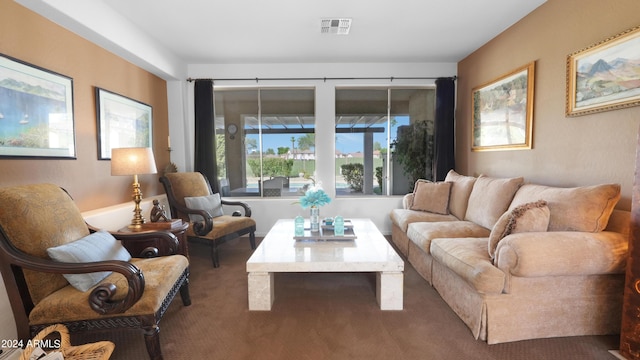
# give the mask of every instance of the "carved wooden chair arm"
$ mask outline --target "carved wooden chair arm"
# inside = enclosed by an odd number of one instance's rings
[[[48,259],[43,259],[23,253],[5,241],[0,241],[0,246],[9,255],[8,259],[11,264],[22,268],[40,272],[63,274],[77,274],[107,271],[117,272],[123,275],[126,279],[128,283],[128,290],[126,296],[119,300],[113,300],[113,296],[116,292],[116,285],[109,283],[104,283],[100,284],[92,290],[89,299],[89,304],[92,309],[100,314],[114,314],[124,312],[137,302],[141,297],[144,291],[145,283],[144,277],[139,268],[129,262],[116,260],[82,263],[71,263],[59,262]]]
[[[148,247],[143,252],[142,257],[153,257],[177,254],[179,250],[179,240],[174,234],[169,231],[157,230],[150,230],[146,231],[143,231],[127,233],[119,232],[110,232],[117,239],[122,241],[123,245],[126,249],[128,243],[139,241],[157,240],[164,243],[163,245],[167,245],[170,253],[161,253],[157,247]],[[133,256],[136,257],[131,250],[128,249]],[[92,232],[96,229],[90,227]]]
[[[235,206],[239,206],[243,208],[244,212],[244,216],[249,217],[251,217],[252,213],[250,205],[248,203],[240,201],[234,201],[223,199],[221,199],[221,203],[224,205]]]

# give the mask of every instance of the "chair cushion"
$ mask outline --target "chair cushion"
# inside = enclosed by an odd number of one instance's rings
[[[470,176],[464,176],[459,174],[453,170],[450,170],[447,175],[444,181],[453,183],[452,184],[449,203],[449,211],[460,220],[464,219],[467,209],[470,194],[477,178]]]
[[[200,210],[204,210],[208,212],[213,218],[223,215],[220,193],[210,195],[193,197],[185,197],[184,199],[186,207],[192,209]],[[191,222],[199,221],[203,221],[202,216],[195,214],[189,214],[189,218]]]
[[[127,250],[122,246],[121,242],[116,240],[112,235],[105,231],[98,231],[73,242],[55,247],[48,248],[47,253],[52,259],[60,262],[73,263],[81,263],[114,260],[128,261],[132,258]],[[72,286],[81,291],[86,291],[112,273],[109,270],[103,272],[99,272],[80,274],[65,274],[63,275]]]
[[[204,236],[199,236],[195,234],[192,226],[189,227],[187,231],[187,236],[203,238],[214,240],[226,235],[238,232],[247,228],[256,226],[256,222],[252,218],[241,216],[222,215],[218,217],[213,218],[213,230]]]
[[[575,231],[598,232],[605,229],[615,206],[620,198],[620,184],[607,184],[569,188],[562,188],[531,184],[526,184],[521,187],[515,195],[510,208],[526,203],[543,199],[547,202],[550,212],[549,231]]]
[[[493,178],[480,175],[476,181],[470,195],[465,220],[472,221],[488,229],[492,229],[498,219],[507,209],[511,203],[515,193],[525,180],[521,177],[513,178]]]
[[[12,244],[21,251],[30,255],[48,260],[47,249],[77,240],[89,234],[89,230],[81,213],[77,206],[68,194],[56,184],[32,184],[0,189],[0,225]],[[24,273],[34,304],[49,294],[68,285],[68,281],[60,274],[37,272],[25,269]]]
[[[169,180],[174,195],[178,204],[182,206],[187,206],[184,202],[185,197],[205,196],[211,194],[210,189],[203,175],[198,172],[181,172],[179,173],[166,173],[164,176]]]
[[[410,209],[413,210],[423,211],[446,215],[449,215],[449,197],[452,184],[447,182],[433,182],[421,179],[416,181],[414,188],[414,194]]]
[[[163,302],[170,291],[188,266],[188,259],[180,254],[162,257],[150,258],[132,258],[130,262],[141,270],[144,276],[145,284],[143,295],[133,306],[123,313],[119,314],[101,315],[91,309],[89,305],[90,292],[81,292],[69,285],[51,294],[36,305],[29,315],[29,324],[42,324],[59,323],[80,320],[139,315],[154,315],[162,306]],[[115,272],[104,279],[101,283],[114,283],[117,288],[116,296],[121,295],[120,299],[127,293],[128,285],[125,278],[120,274]]]
[[[536,202],[524,204],[517,207],[510,211],[505,212],[498,220],[490,233],[488,247],[489,254],[493,259],[495,256],[495,252],[499,242],[505,237],[513,233],[532,232],[546,232],[549,224],[550,214],[546,201],[542,200]]]

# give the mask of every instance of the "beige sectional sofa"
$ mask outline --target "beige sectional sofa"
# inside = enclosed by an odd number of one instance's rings
[[[418,182],[414,193],[404,196],[402,209],[394,209],[391,213],[393,243],[415,268],[439,293],[470,329],[474,337],[492,344],[528,339],[565,336],[619,334],[630,215],[629,211],[613,210],[620,197],[620,186],[616,184],[563,188],[525,183],[523,178],[502,178],[461,176],[452,170],[442,183]]]

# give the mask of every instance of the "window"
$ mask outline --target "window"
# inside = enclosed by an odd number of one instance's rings
[[[216,120],[216,132],[218,172],[221,190],[224,196],[299,196],[310,185],[315,169],[315,139],[314,135],[315,123],[315,93],[313,89],[271,89],[267,88],[249,89],[224,89],[214,89]]]
[[[409,193],[416,178],[428,178],[430,173],[426,168],[431,160],[430,152],[425,148],[424,155],[424,167],[417,167],[414,163],[407,164],[405,155],[394,151],[393,145],[400,142],[428,146],[433,143],[433,127],[435,116],[435,88],[413,88],[409,89],[391,88],[337,88],[336,93],[336,196],[371,195],[399,195]]]

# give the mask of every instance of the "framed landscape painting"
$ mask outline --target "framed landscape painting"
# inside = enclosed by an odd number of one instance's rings
[[[73,103],[73,82],[71,78],[4,55],[0,54],[0,157],[19,158],[23,157],[76,159],[74,126]]]
[[[567,59],[567,81],[566,116],[576,116],[640,105],[640,25],[569,55]]]
[[[100,88],[96,88],[96,100],[98,131],[98,159],[105,160],[111,159],[111,149],[125,147],[152,147],[152,106],[143,103],[117,94]]]
[[[534,61],[489,83],[473,89],[472,94],[472,151],[530,149],[532,138],[533,107],[535,67]]]

